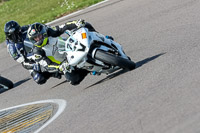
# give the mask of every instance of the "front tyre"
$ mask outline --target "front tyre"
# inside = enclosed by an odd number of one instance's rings
[[[131,70],[135,69],[136,65],[133,61],[126,59],[111,53],[105,51],[99,50],[97,50],[94,57],[99,60],[105,63],[110,64],[114,66],[118,66],[125,69]]]
[[[13,88],[13,82],[5,78],[0,76],[0,89],[9,89]]]

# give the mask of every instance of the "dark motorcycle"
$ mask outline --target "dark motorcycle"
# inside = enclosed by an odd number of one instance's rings
[[[13,88],[14,84],[13,86],[13,82],[8,79],[1,76],[0,77],[0,91],[3,90],[7,90]]]

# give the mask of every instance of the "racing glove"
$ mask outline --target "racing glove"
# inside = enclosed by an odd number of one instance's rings
[[[85,26],[85,20],[81,19],[77,20],[76,24],[77,28],[80,28]]]
[[[65,74],[67,72],[71,72],[71,70],[69,64],[66,62],[62,63],[59,67],[59,71],[63,72]]]

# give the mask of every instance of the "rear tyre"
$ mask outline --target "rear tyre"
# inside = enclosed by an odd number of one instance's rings
[[[5,89],[9,89],[13,88],[13,82],[5,78],[0,76],[0,90],[1,88]]]
[[[110,64],[114,66],[118,66],[125,69],[131,70],[135,69],[136,65],[133,61],[120,57],[111,53],[105,52],[107,51],[97,50],[95,54],[95,58],[105,63]]]

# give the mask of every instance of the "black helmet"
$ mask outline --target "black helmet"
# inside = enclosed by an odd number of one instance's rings
[[[21,28],[19,24],[15,21],[12,20],[12,21],[7,22],[4,27],[4,31],[7,39],[8,39],[16,43],[16,42],[20,41],[21,37],[20,39],[21,29]]]
[[[30,40],[31,41],[33,42],[35,46],[40,47],[42,47],[46,45],[48,41],[47,33],[45,25],[44,25],[40,23],[35,23],[33,24],[29,27],[29,28],[27,33],[28,37]],[[39,40],[36,39],[39,38]]]

